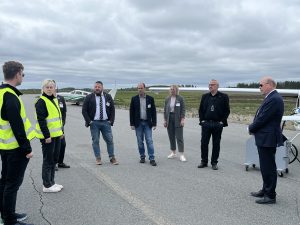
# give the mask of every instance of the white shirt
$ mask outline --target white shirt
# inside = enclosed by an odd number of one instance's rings
[[[106,111],[106,105],[105,98],[102,92],[101,96],[100,96],[95,95],[96,99],[96,113],[94,119],[95,120],[100,120],[100,97],[102,98],[102,103],[103,115],[103,119],[101,120],[107,120],[108,118]]]

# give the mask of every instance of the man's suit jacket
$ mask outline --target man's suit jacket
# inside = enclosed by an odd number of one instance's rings
[[[57,95],[56,97],[58,101],[62,116],[63,127],[65,125],[66,119],[66,113],[67,111],[66,104],[65,100],[63,96]]]
[[[185,118],[185,105],[183,97],[179,95],[176,95],[176,99],[174,109],[175,127],[180,127],[181,119],[184,118]],[[171,100],[171,96],[170,96],[165,99],[164,112],[164,118],[167,123],[167,127],[169,123],[170,106]]]
[[[284,112],[284,105],[283,100],[279,93],[275,90],[268,95],[263,102],[257,111],[256,115],[251,125],[249,125],[249,132],[254,134],[255,138],[256,145],[260,147],[277,147],[283,145],[283,138],[281,128],[280,126],[282,117]]]
[[[132,97],[130,105],[130,126],[133,126],[138,127],[140,123],[140,102],[139,95],[135,95],[137,96]],[[146,95],[146,107],[147,121],[150,128],[157,125],[157,118],[156,107],[154,102],[154,98],[150,96]]]
[[[96,113],[96,98],[95,93],[90,93],[92,94],[87,95],[84,101],[82,108],[82,114],[85,120],[86,126],[89,126],[90,122],[93,121]],[[109,120],[112,127],[115,119],[115,109],[114,102],[110,94],[103,92],[103,93],[105,100],[106,111],[108,118],[108,122]]]

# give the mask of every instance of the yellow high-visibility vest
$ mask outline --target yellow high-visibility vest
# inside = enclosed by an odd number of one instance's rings
[[[62,126],[62,119],[61,112],[59,107],[58,100],[55,98],[53,99],[55,104],[54,106],[53,102],[44,96],[41,96],[40,99],[41,99],[45,102],[47,109],[48,113],[48,117],[46,118],[47,126],[49,130],[50,134],[50,137],[55,138],[53,137],[58,137],[62,135],[63,135]],[[36,123],[36,130],[37,134],[36,137],[40,139],[44,139],[45,138],[40,128],[38,121]],[[37,115],[36,118],[37,120]]]
[[[17,148],[20,147],[14,135],[9,122],[7,120],[3,120],[3,119],[0,114],[0,149],[3,150],[12,150]],[[25,108],[23,102],[19,97],[12,89],[7,87],[7,88],[0,89],[0,111],[1,109],[2,111],[4,93],[8,92],[14,94],[18,99],[21,105],[20,114],[23,121],[24,128],[28,140],[31,140],[36,137],[36,133],[29,120],[26,115]]]

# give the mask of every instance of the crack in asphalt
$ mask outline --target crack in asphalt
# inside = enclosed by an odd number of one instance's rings
[[[32,182],[33,187],[36,192],[38,193],[40,202],[41,202],[41,208],[40,206],[39,211],[44,221],[45,221],[50,225],[51,225],[51,222],[44,216],[43,211],[44,204],[43,200],[43,196],[41,192],[38,189],[35,184],[34,178],[32,176],[32,169],[30,169],[30,171],[29,176]]]

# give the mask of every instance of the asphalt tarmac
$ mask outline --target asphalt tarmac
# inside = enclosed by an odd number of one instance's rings
[[[110,164],[106,150],[106,146],[101,137],[101,149],[103,165],[96,165],[91,144],[90,130],[85,127],[80,107],[68,104],[67,119],[65,130],[67,144],[65,162],[70,165],[71,169],[60,169],[56,173],[55,179],[56,183],[64,185],[64,189],[58,193],[43,193],[41,172],[42,162],[41,145],[38,140],[34,140],[32,144],[34,155],[27,168],[24,181],[18,193],[17,212],[25,212],[29,215],[26,222],[38,225],[173,225],[250,225],[257,224],[300,225],[300,162],[295,162],[289,165],[289,172],[282,177],[278,177],[277,194],[277,203],[273,205],[260,205],[255,203],[255,198],[250,196],[250,192],[259,190],[263,184],[259,168],[245,170],[245,142],[249,137],[244,124],[231,123],[223,131],[219,164],[219,170],[213,171],[210,166],[199,170],[197,166],[200,162],[200,143],[201,131],[197,118],[187,118],[184,129],[185,151],[187,162],[181,162],[177,159],[166,159],[170,152],[167,132],[163,125],[162,115],[158,113],[158,127],[153,133],[156,159],[158,166],[153,168],[147,159],[146,164],[140,164],[135,134],[129,127],[129,112],[125,110],[116,110],[116,118],[113,130],[116,157],[120,164],[116,166]],[[23,99],[29,116],[34,125],[34,95],[24,95]],[[291,137],[297,133],[294,131],[286,131],[285,135]],[[295,144],[300,149],[300,141],[296,140]]]

